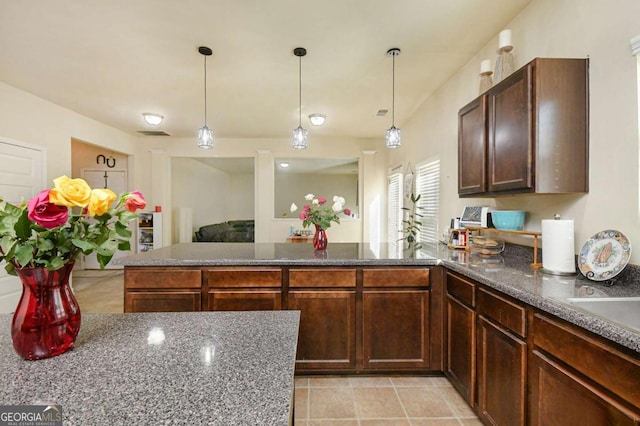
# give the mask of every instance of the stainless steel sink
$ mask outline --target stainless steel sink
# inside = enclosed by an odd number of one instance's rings
[[[609,320],[613,321],[625,326],[640,330],[640,297],[608,297],[606,298],[567,298],[566,301],[575,307]]]

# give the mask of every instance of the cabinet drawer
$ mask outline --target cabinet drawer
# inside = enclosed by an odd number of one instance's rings
[[[640,389],[638,385],[640,381],[640,361],[616,349],[613,345],[601,338],[593,336],[578,328],[559,320],[553,319],[545,315],[535,313],[532,331],[535,345],[598,383],[640,408]]]
[[[208,284],[209,288],[220,288],[224,287],[228,288],[239,287],[254,287],[258,288],[265,287],[281,287],[282,279],[282,271],[278,268],[259,268],[245,269],[226,268],[222,269],[209,269],[204,271]]]
[[[475,291],[476,287],[475,283],[474,283],[456,275],[448,273],[447,276],[447,293],[456,299],[469,307],[475,308],[476,303]]]
[[[130,292],[125,297],[125,312],[196,312],[201,310],[201,293],[198,291],[151,291],[147,292]]]
[[[143,268],[145,269],[135,270],[125,269],[125,287],[128,289],[139,289],[152,288],[156,289],[175,288],[188,288],[201,289],[201,271],[196,269],[163,269]]]
[[[477,310],[478,314],[483,315],[492,319],[499,324],[522,337],[526,337],[526,329],[525,325],[526,319],[526,311],[524,306],[483,288],[479,288],[477,295],[478,299],[477,304]]]
[[[323,268],[321,269],[291,269],[289,272],[289,287],[295,287],[356,287],[356,273],[355,269],[339,269]]]
[[[389,268],[387,269],[363,269],[363,287],[429,287],[429,268]]]

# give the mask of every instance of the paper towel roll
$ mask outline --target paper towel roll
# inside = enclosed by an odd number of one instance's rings
[[[574,221],[573,220],[563,219],[552,219],[550,220],[542,220],[542,261],[544,270],[551,273],[575,273]]]

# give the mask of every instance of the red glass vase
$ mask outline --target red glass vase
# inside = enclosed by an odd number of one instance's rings
[[[73,261],[54,271],[50,271],[43,267],[38,267],[15,269],[23,285],[23,292],[13,317],[12,326],[12,339],[14,348],[17,354],[28,360],[35,360],[57,356],[72,348],[78,334],[81,322],[81,313],[77,302],[69,285],[69,278],[74,265]]]
[[[313,245],[315,250],[326,250],[328,242],[326,232],[320,225],[315,225],[315,229],[316,229],[313,240]]]

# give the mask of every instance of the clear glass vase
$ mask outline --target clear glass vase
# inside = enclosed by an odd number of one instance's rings
[[[38,267],[15,269],[23,285],[23,292],[13,317],[12,326],[12,339],[14,348],[17,354],[28,360],[35,360],[57,356],[69,350],[73,347],[80,328],[81,320],[81,313],[77,302],[69,285],[69,279],[74,263],[72,262],[64,265],[61,269],[50,271],[43,267]]]

